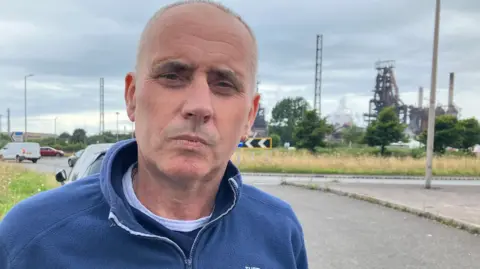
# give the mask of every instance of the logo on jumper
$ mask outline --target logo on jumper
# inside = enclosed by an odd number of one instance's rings
[[[246,266],[245,269],[260,269],[262,268],[256,267]]]

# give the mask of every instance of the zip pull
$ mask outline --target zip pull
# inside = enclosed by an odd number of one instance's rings
[[[187,269],[191,269],[192,267],[192,259],[189,259],[185,260],[185,261],[187,268]]]

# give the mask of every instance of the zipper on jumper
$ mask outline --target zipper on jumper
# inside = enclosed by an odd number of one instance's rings
[[[223,213],[213,220],[204,225],[200,230],[195,238],[191,248],[189,258],[185,261],[187,261],[187,268],[189,269],[193,269],[193,256],[195,248],[199,238],[204,231],[213,223],[224,217],[226,215],[233,209],[236,204],[237,200],[237,190],[236,185],[234,188],[233,184],[237,185],[236,184],[236,182],[231,178],[230,177],[229,182],[230,186],[234,194],[234,201],[230,207]]]
[[[186,259],[185,262],[186,264],[186,268],[188,269],[192,269],[192,260],[190,259]]]
[[[137,232],[129,228],[125,225],[121,223],[113,212],[110,212],[109,217],[110,218],[116,223],[116,225],[133,235],[140,236],[157,240],[165,242],[175,247],[176,250],[180,253],[183,258],[183,261],[187,269],[191,269],[192,267],[192,262],[191,258],[187,259],[186,255],[182,249],[173,241],[168,238],[154,235],[152,234],[146,234],[139,232]]]
[[[113,212],[110,211],[109,218],[113,219],[117,226],[118,226],[130,233],[131,235],[141,236],[158,240],[165,242],[174,246],[183,258],[184,263],[187,269],[193,269],[193,256],[196,245],[200,236],[205,230],[208,226],[217,221],[229,213],[233,209],[236,204],[237,200],[237,189],[236,182],[230,177],[229,182],[230,186],[234,194],[234,201],[230,207],[223,213],[213,220],[209,222],[203,227],[200,230],[195,238],[188,258],[184,252],[180,247],[180,246],[173,241],[168,238],[154,235],[152,234],[147,234],[135,231],[129,228],[125,225],[121,223]]]

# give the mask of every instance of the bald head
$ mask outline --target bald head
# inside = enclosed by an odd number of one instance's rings
[[[233,18],[242,24],[248,33],[251,40],[252,50],[251,56],[252,68],[251,72],[256,83],[256,79],[258,64],[258,50],[255,36],[252,30],[248,25],[240,16],[220,3],[206,0],[188,0],[186,1],[179,1],[163,7],[152,16],[147,23],[141,34],[137,50],[136,63],[136,70],[139,71],[139,63],[143,60],[146,44],[151,41],[152,32],[161,31],[162,25],[158,22],[162,20],[162,18],[171,16],[172,11],[180,11],[177,9],[183,9],[183,12],[193,11],[198,12],[198,8],[205,7],[213,8]]]

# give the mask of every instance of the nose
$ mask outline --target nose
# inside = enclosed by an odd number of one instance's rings
[[[182,109],[182,115],[185,119],[192,120],[199,123],[206,123],[212,118],[213,112],[211,93],[208,83],[206,79],[198,78],[192,83],[190,88],[187,92],[187,96]]]

